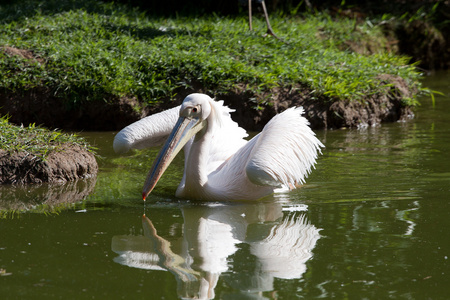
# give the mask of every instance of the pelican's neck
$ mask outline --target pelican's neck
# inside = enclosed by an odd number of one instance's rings
[[[193,142],[185,165],[186,181],[186,188],[191,189],[195,189],[199,187],[203,187],[207,181],[208,171],[207,167],[210,150],[212,136],[215,124],[208,118],[206,127],[196,135]]]

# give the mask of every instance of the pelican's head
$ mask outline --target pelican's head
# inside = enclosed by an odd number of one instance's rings
[[[200,137],[204,134],[207,123],[207,119],[211,113],[212,109],[211,103],[214,102],[210,97],[204,94],[195,93],[187,96],[184,100],[181,106],[178,120],[167,140],[165,144],[162,148],[153,164],[145,182],[143,190],[143,198],[144,202],[148,195],[153,189],[158,181],[173,159],[189,140],[194,136]]]

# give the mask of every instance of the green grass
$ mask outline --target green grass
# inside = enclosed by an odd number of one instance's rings
[[[168,18],[152,17],[138,10],[119,5],[88,0],[74,1],[29,1],[10,6],[3,6],[0,11],[0,45],[30,50],[41,62],[22,59],[0,51],[0,88],[15,92],[42,87],[48,88],[57,96],[68,99],[75,104],[84,101],[115,98],[109,96],[134,97],[151,104],[163,98],[174,98],[178,88],[199,85],[212,93],[226,93],[235,89],[238,85],[257,95],[277,87],[306,86],[312,91],[311,97],[316,98],[323,96],[328,99],[347,99],[358,101],[377,93],[384,93],[377,76],[382,73],[402,76],[412,88],[420,88],[420,74],[414,66],[408,65],[408,58],[396,56],[386,51],[386,41],[380,28],[369,22],[358,24],[349,19],[333,19],[325,14],[308,15],[303,17],[281,16],[271,15],[272,26],[285,43],[271,37],[263,37],[265,26],[263,18],[254,18],[254,32],[249,32],[246,17],[229,17],[209,16],[193,18],[184,17]],[[363,43],[368,40],[374,40],[379,47],[370,54],[358,54],[348,47],[348,43]],[[403,99],[407,105],[416,105],[416,99]]]
[[[8,122],[7,118],[3,117],[0,120],[0,150],[3,150],[9,153],[20,152],[30,153],[39,159],[45,160],[48,154],[53,151],[58,151],[68,144],[75,144],[81,146],[90,151],[95,150],[83,138],[73,134],[62,133],[61,131],[55,130],[52,131],[44,128],[38,127],[33,124],[26,127],[13,125]]]

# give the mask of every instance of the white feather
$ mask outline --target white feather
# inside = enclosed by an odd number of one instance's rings
[[[314,133],[309,127],[309,123],[305,118],[301,116],[304,112],[302,107],[297,108],[291,108],[276,116],[265,126],[252,150],[251,158],[246,166],[247,175],[250,181],[259,185],[269,185],[276,186],[283,185],[292,189],[298,184],[303,184],[307,176],[310,172],[317,158],[317,154],[321,151],[320,147],[325,147],[316,137]]]

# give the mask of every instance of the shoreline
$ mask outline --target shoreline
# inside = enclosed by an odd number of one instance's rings
[[[327,99],[323,97],[316,99],[311,99],[310,90],[306,87],[282,87],[274,89],[261,96],[270,100],[261,103],[255,103],[249,100],[256,96],[241,90],[235,90],[223,95],[216,95],[216,100],[224,100],[225,104],[235,110],[231,116],[240,126],[249,131],[260,131],[271,118],[289,107],[302,105],[305,110],[305,115],[310,122],[312,129],[334,129],[345,127],[372,126],[386,122],[392,122],[409,119],[413,116],[413,107],[404,105],[402,99],[411,98],[418,92],[410,88],[402,77],[383,74],[378,76],[385,85],[385,91],[367,97],[362,101],[358,101]],[[146,105],[133,98],[121,98],[113,97],[108,101],[89,101],[76,108],[70,108],[62,99],[52,96],[50,91],[33,90],[17,94],[0,93],[0,105],[2,113],[10,115],[9,121],[14,124],[26,126],[35,123],[51,129],[55,128],[76,131],[84,130],[91,131],[118,131],[130,124],[147,116],[179,105],[188,94],[196,92],[205,93],[213,97],[205,88],[194,89],[179,89],[175,99],[163,99],[156,104]]]

